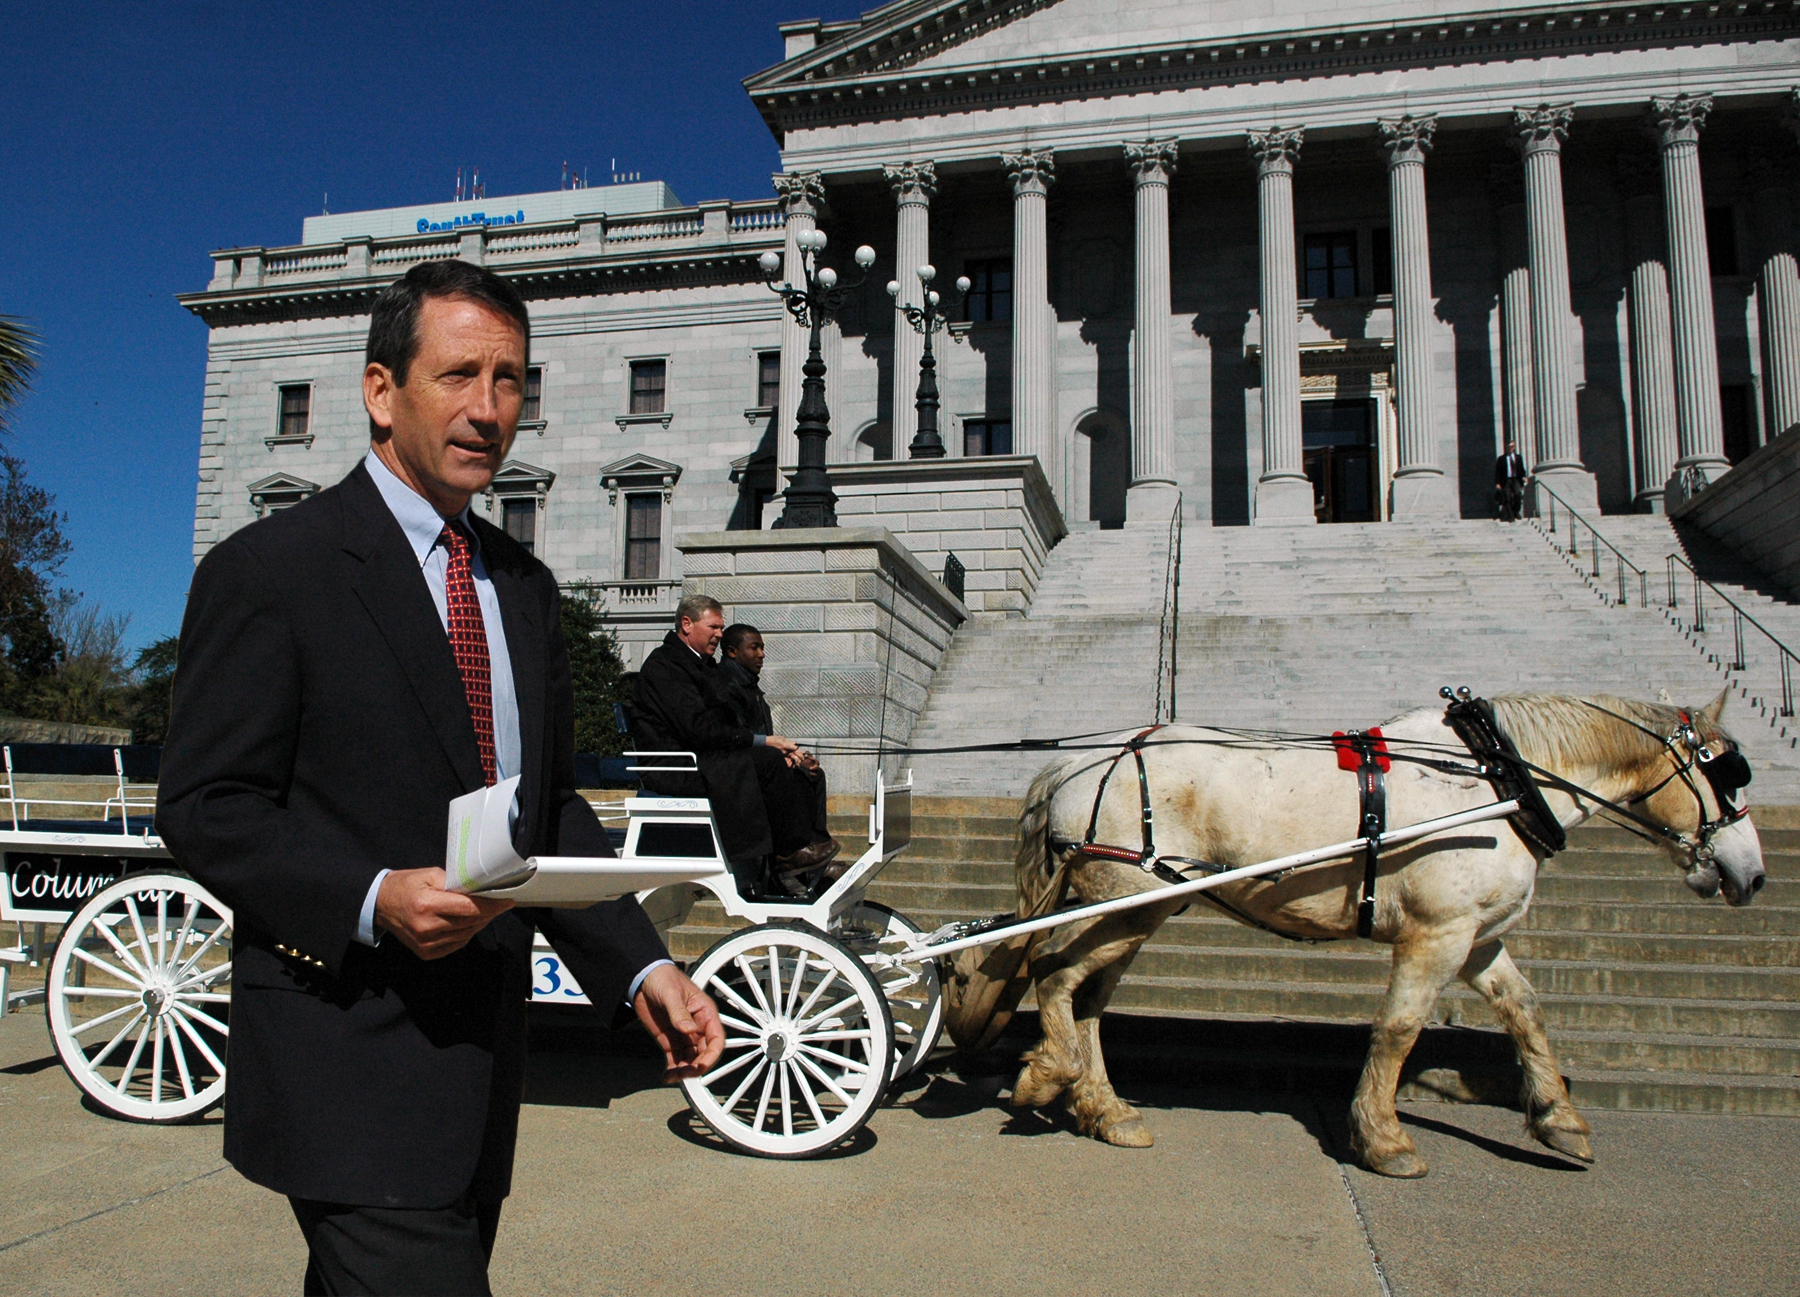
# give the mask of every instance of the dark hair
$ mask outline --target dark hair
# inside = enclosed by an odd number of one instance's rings
[[[761,636],[760,630],[751,624],[736,623],[725,628],[721,640],[722,649],[727,654],[733,654],[748,636],[753,635]]]
[[[419,351],[418,322],[424,300],[436,298],[461,298],[487,306],[518,323],[529,351],[530,324],[527,306],[512,284],[488,269],[456,259],[422,262],[382,290],[373,306],[364,363],[384,365],[393,375],[397,385],[405,386],[410,365]]]

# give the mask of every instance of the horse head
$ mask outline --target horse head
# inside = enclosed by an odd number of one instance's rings
[[[1688,870],[1686,882],[1697,894],[1708,898],[1722,891],[1730,905],[1748,905],[1767,881],[1759,837],[1750,816],[1745,786],[1752,780],[1749,764],[1720,721],[1728,695],[1723,690],[1709,705],[1696,711],[1677,710],[1663,735],[1664,751],[1646,770],[1647,786],[1633,798],[1647,818],[1677,833],[1665,842],[1672,856]]]

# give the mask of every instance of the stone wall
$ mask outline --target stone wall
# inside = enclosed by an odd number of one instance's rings
[[[1048,552],[1068,531],[1036,456],[1014,455],[833,465],[830,471],[841,523],[848,526],[877,524],[889,531],[932,573],[941,577],[947,556],[953,552],[966,569],[964,600],[971,614],[1022,617],[1029,608]]]
[[[872,786],[875,761],[828,749],[904,743],[923,709],[933,675],[967,609],[884,527],[688,534],[679,541],[685,572],[684,594],[707,594],[723,603],[727,622],[749,622],[761,629],[768,649],[762,680],[778,731],[799,742],[826,747],[823,757],[837,791],[860,791]],[[890,762],[889,776],[904,762]]]
[[[1673,519],[1690,524],[1753,564],[1792,599],[1800,599],[1800,428],[1793,428],[1763,447],[1719,480],[1670,512]]]

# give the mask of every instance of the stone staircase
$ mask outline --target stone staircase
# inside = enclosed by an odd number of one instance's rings
[[[1528,922],[1506,942],[1539,993],[1555,1048],[1579,1106],[1800,1116],[1800,807],[1758,811],[1770,881],[1752,906],[1739,910],[1693,897],[1665,855],[1616,828],[1592,825],[1575,830],[1567,850],[1544,865]],[[1361,1067],[1368,1023],[1388,978],[1388,949],[1358,940],[1312,945],[1284,941],[1237,923],[1202,904],[1169,921],[1140,954],[1113,999],[1108,1058],[1122,1068],[1193,1082],[1229,1076],[1276,1088],[1345,1090]],[[915,804],[913,844],[879,876],[869,894],[929,929],[945,921],[1010,911],[1017,802],[998,798],[921,798]],[[1458,984],[1445,994],[1408,1070],[1409,1093],[1511,1102],[1518,1086],[1510,1046],[1479,997]],[[709,902],[671,936],[676,956],[693,959],[733,925]],[[833,798],[847,851],[865,819],[854,798]]]
[[[1727,718],[1755,768],[1754,802],[1800,803],[1800,758],[1793,719],[1778,716],[1766,682],[1726,671],[1716,637],[1691,635],[1666,609],[1611,603],[1533,525],[1456,522],[1439,524],[1357,524],[1303,528],[1186,528],[1181,579],[1179,717],[1186,722],[1316,732],[1375,723],[1409,709],[1435,704],[1439,684],[1467,685],[1483,695],[1510,691],[1599,692],[1703,704],[1729,682],[1735,693]],[[1072,534],[1050,556],[1028,619],[969,623],[955,637],[910,740],[913,747],[932,748],[1140,727],[1156,718],[1159,628],[1167,563],[1167,528],[1148,525]],[[1019,796],[1046,756],[1043,752],[922,755],[912,760],[921,792],[942,796]]]

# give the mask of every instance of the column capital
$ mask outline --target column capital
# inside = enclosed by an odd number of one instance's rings
[[[1127,142],[1123,147],[1128,167],[1132,172],[1135,183],[1139,186],[1152,184],[1167,185],[1175,170],[1178,152],[1178,141],[1174,139],[1157,140],[1151,139],[1141,143]]]
[[[1666,150],[1678,144],[1697,144],[1699,135],[1713,106],[1713,96],[1708,93],[1693,95],[1682,93],[1671,97],[1652,97],[1649,109],[1649,125],[1662,149]]]
[[[1572,119],[1573,104],[1541,104],[1531,108],[1514,107],[1512,125],[1514,146],[1526,157],[1539,152],[1559,152],[1562,141],[1566,139]]]
[[[928,206],[938,191],[934,163],[930,161],[916,162],[910,160],[896,165],[882,166],[883,175],[894,191],[898,203],[903,206],[910,204]]]
[[[825,191],[822,171],[775,173],[771,178],[780,211],[785,219],[791,215],[817,216],[825,201]]]
[[[1026,194],[1045,194],[1055,179],[1053,149],[1032,150],[1027,149],[1020,152],[1003,155],[1003,164],[1013,188],[1014,197]]]
[[[1304,127],[1285,128],[1273,127],[1265,131],[1251,131],[1247,133],[1247,146],[1259,177],[1273,173],[1291,174],[1304,139]]]
[[[1423,164],[1426,154],[1432,148],[1437,121],[1436,113],[1417,117],[1408,114],[1396,119],[1380,119],[1377,124],[1380,147],[1390,168],[1405,164]]]

